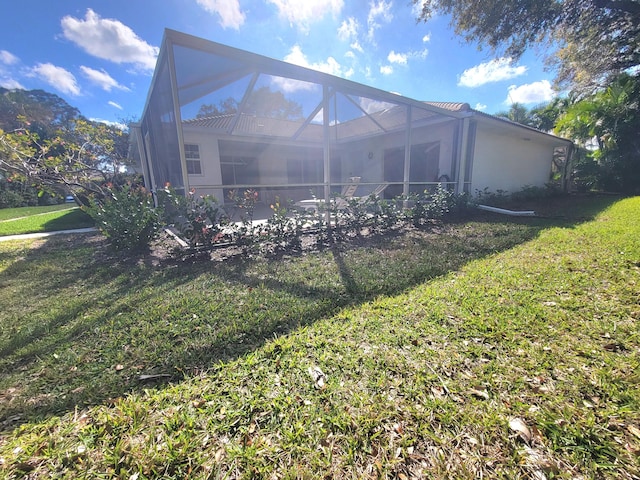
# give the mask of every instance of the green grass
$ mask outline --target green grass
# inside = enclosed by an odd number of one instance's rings
[[[45,213],[68,209],[76,206],[76,203],[63,203],[65,204],[60,204],[45,206],[19,207],[20,208],[6,208],[0,209],[0,221],[30,216]]]
[[[93,226],[93,220],[85,213],[76,207],[72,207],[68,205],[59,205],[48,207],[25,207],[18,209],[12,209],[4,215],[10,215],[10,218],[0,221],[0,236],[33,233],[56,231],[70,229],[84,228]],[[5,211],[0,209],[0,214]]]
[[[352,247],[279,260],[155,264],[151,256],[136,260],[111,256],[93,236],[0,243],[0,464],[0,476],[39,478],[101,478],[479,478],[636,478],[640,473],[640,339],[637,324],[640,314],[640,199],[584,198],[547,208],[548,219],[508,219],[487,214],[469,221],[440,226],[433,232],[414,231]],[[140,375],[165,375],[151,380]]]

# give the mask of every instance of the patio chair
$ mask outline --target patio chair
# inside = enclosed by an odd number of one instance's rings
[[[366,196],[364,197],[359,197],[362,199],[367,199],[371,197],[372,196],[376,197],[380,197],[380,196],[389,185],[389,183],[383,183],[376,186],[373,191]]]
[[[349,177],[349,183],[343,186],[340,196],[333,199],[333,200],[340,209],[340,205],[346,205],[347,201],[352,198],[358,188],[361,177]],[[324,199],[318,198],[307,199],[296,202],[294,205],[307,211],[314,212],[318,210],[320,206],[324,204]]]

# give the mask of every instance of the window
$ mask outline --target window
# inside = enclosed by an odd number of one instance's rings
[[[187,173],[191,175],[201,175],[202,171],[200,158],[199,145],[195,144],[184,144],[185,157],[186,161]]]

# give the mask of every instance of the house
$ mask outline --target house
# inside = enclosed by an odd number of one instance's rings
[[[352,176],[360,177],[358,196],[365,195],[383,182],[389,184],[383,193],[388,197],[422,191],[440,184],[458,192],[493,191],[516,191],[525,186],[542,186],[549,181],[553,166],[569,156],[571,141],[471,109],[467,103],[423,102],[326,74],[247,52],[171,30],[166,30],[141,121],[132,128],[132,151],[141,166],[147,187],[153,191],[169,183],[180,193],[212,194],[222,201],[233,190],[256,189],[262,202],[269,204],[277,198],[296,201],[314,196],[327,199],[345,185]]]

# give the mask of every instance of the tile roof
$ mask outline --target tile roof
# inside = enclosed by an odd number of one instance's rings
[[[290,137],[297,135],[297,139],[311,141],[322,141],[322,125],[312,122],[305,125],[303,119],[291,120],[241,113],[234,126],[236,114],[223,114],[183,120],[183,125],[188,126],[207,128],[223,132],[228,132],[233,128],[233,133],[242,133],[256,135]],[[406,120],[406,110],[401,107],[393,107],[374,112],[344,122],[340,122],[330,125],[337,139],[345,139],[397,130],[404,127]],[[426,109],[414,109],[412,117],[414,122],[424,121],[443,115]],[[467,105],[465,104],[448,104],[452,105]]]
[[[472,109],[468,103],[456,102],[434,102],[426,101],[422,102],[428,105],[447,110],[455,112],[469,111]]]

